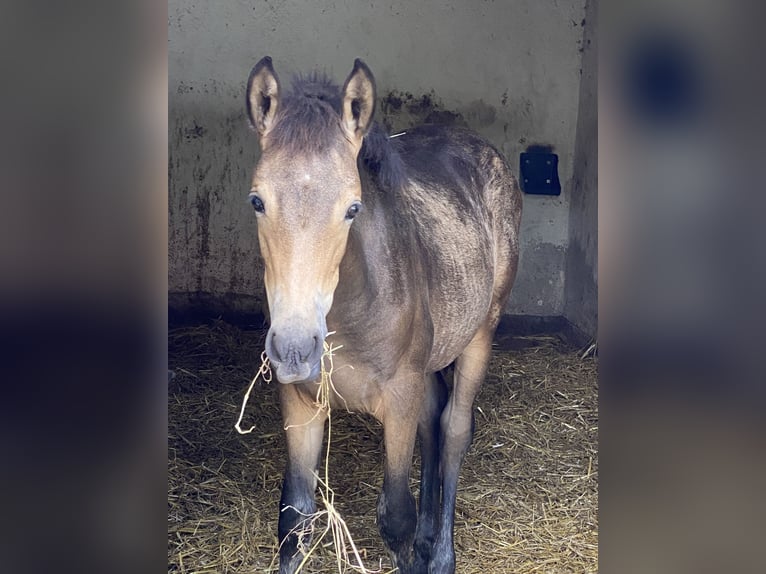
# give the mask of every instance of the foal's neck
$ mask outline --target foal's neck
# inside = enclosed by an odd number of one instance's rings
[[[363,190],[362,197],[364,212],[352,225],[344,258],[341,264],[339,284],[335,294],[349,303],[363,301],[365,305],[373,305],[379,296],[395,296],[397,291],[405,287],[406,275],[403,271],[408,267],[409,255],[406,249],[407,242],[402,231],[403,221],[398,221],[394,209],[395,197],[384,190],[379,189],[374,180],[367,172],[361,172]]]

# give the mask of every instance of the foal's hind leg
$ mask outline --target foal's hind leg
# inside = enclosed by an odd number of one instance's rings
[[[462,354],[455,361],[454,386],[447,405],[441,417],[441,442],[442,502],[439,532],[433,550],[429,570],[429,574],[452,574],[455,569],[455,556],[453,542],[453,529],[456,494],[459,472],[464,456],[470,445],[473,432],[473,402],[485,376],[491,353],[491,345],[494,332],[494,325],[485,325],[474,337]]]
[[[441,483],[439,468],[440,450],[440,417],[447,400],[447,389],[440,372],[430,376],[426,381],[426,391],[418,427],[418,435],[420,439],[421,461],[421,472],[419,506],[414,548],[415,552],[413,571],[417,574],[426,574],[438,526]]]

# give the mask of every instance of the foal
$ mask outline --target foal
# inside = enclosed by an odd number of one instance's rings
[[[376,96],[373,74],[359,59],[341,89],[317,73],[296,79],[291,90],[284,91],[268,56],[254,66],[247,85],[247,111],[263,150],[252,179],[250,198],[256,216],[259,244],[265,263],[265,283],[271,320],[265,348],[278,379],[288,455],[279,516],[280,573],[292,574],[300,561],[298,531],[315,508],[316,468],[319,460],[326,414],[314,406],[325,337],[344,348],[336,355],[331,406],[373,414],[384,426],[385,474],[377,508],[379,530],[401,574],[454,573],[453,522],[459,470],[473,434],[472,404],[486,373],[493,335],[509,296],[517,268],[521,194],[508,165],[496,149],[469,130],[425,125],[391,140],[373,120]],[[408,483],[416,435],[420,439],[422,474],[418,509]],[[439,372],[454,363],[454,381],[449,391]]]

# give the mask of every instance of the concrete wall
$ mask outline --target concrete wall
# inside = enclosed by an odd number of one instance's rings
[[[569,242],[566,261],[565,305],[564,313],[568,320],[588,337],[596,335],[598,306],[597,287],[597,254],[598,207],[597,180],[598,176],[597,81],[597,22],[598,0],[587,0],[584,38],[581,85],[574,162],[574,174],[571,187],[569,231]]]
[[[244,88],[250,68],[262,55],[271,55],[283,82],[293,73],[319,67],[342,82],[350,71],[354,57],[363,57],[375,74],[381,99],[380,118],[395,129],[426,119],[464,123],[488,137],[516,167],[519,153],[530,143],[552,144],[560,156],[561,197],[524,196],[521,268],[508,310],[515,314],[562,315],[565,305],[565,256],[570,237],[569,205],[573,181],[585,0],[519,0],[513,1],[435,0],[362,3],[350,0],[221,2],[208,0],[169,0],[169,287],[172,303],[180,304],[190,293],[205,293],[210,304],[221,302],[253,309],[263,293],[254,218],[245,198],[258,152],[256,139],[247,127],[244,111]]]

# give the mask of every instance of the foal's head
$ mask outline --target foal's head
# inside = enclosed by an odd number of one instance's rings
[[[262,153],[252,180],[250,200],[255,209],[260,247],[265,263],[265,285],[268,297],[271,325],[266,341],[266,350],[281,383],[300,382],[318,377],[324,340],[327,333],[325,318],[331,307],[339,276],[339,266],[345,251],[350,226],[362,207],[362,190],[356,162],[364,136],[370,126],[375,104],[375,89],[373,75],[363,62],[356,59],[353,70],[340,91],[325,79],[316,75],[298,79],[290,93],[284,95],[270,58],[266,57],[256,64],[250,75],[247,91],[247,106],[250,123],[259,135]]]

